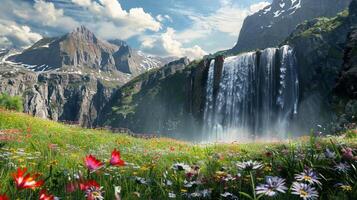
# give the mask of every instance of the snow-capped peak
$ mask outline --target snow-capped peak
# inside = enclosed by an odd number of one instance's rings
[[[291,15],[295,13],[300,7],[301,9],[301,0],[274,0],[272,4],[268,6],[259,12],[259,16],[266,15],[271,15],[275,18],[285,16]]]

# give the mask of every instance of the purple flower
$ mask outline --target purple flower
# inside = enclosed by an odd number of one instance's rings
[[[281,178],[277,177],[272,177],[268,176],[270,177],[266,177],[266,181],[265,184],[262,184],[256,187],[256,190],[257,194],[263,194],[270,197],[276,196],[279,192],[281,193],[285,193],[288,188],[285,185],[285,180]]]
[[[314,200],[318,198],[319,197],[318,193],[314,187],[310,185],[303,183],[294,182],[292,186],[292,194],[298,195],[301,198],[305,200]]]
[[[309,169],[305,169],[302,173],[298,174],[295,175],[295,179],[298,181],[303,182],[308,182],[310,184],[315,184],[315,183],[319,185],[322,183],[319,180],[318,174],[311,169],[307,168]]]

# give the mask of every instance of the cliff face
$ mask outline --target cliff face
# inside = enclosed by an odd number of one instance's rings
[[[344,57],[343,70],[340,76],[335,90],[337,94],[351,99],[357,99],[357,28],[354,28],[349,34],[346,46],[344,53]]]
[[[188,59],[184,58],[177,61],[172,62],[160,69],[143,74],[128,83],[116,91],[102,113],[98,125],[103,126],[107,126],[128,128],[137,133],[149,133],[162,134],[168,136],[184,136],[183,132],[193,132],[198,119],[191,115],[194,113],[199,115],[202,98],[199,94],[203,88],[200,83],[204,83],[201,70],[205,70],[203,61],[198,63],[199,67],[191,68]]]
[[[286,37],[288,37],[298,24],[302,23],[306,20],[310,20],[319,17],[332,17],[347,8],[351,0],[273,0],[272,4],[260,11],[247,17],[244,22],[239,37],[238,42],[232,50],[234,52],[240,52],[249,51],[257,49],[262,49],[279,45]]]
[[[58,121],[68,121],[80,124],[87,127],[91,127],[93,123],[97,120],[98,114],[109,99],[114,90],[111,86],[107,86],[100,80],[92,76],[66,73],[42,73],[40,74],[29,71],[22,68],[16,68],[2,64],[0,67],[0,91],[5,92],[11,95],[19,95],[23,97],[24,103],[24,111],[35,116],[52,119]]]

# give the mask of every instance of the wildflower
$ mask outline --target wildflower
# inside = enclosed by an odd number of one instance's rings
[[[350,148],[346,148],[342,149],[342,154],[344,158],[349,159],[353,159],[353,150]]]
[[[335,184],[334,186],[339,188],[343,191],[347,192],[351,192],[352,191],[352,187],[348,184],[338,183],[339,184]]]
[[[193,166],[192,165],[190,171],[186,173],[186,177],[189,178],[193,178],[191,177],[196,176],[198,175],[200,171],[200,167],[196,165]]]
[[[266,177],[266,183],[264,184],[262,184],[256,187],[257,194],[263,194],[267,196],[272,197],[276,195],[280,192],[281,193],[286,193],[284,192],[288,189],[285,185],[285,180],[281,178],[277,177]]]
[[[177,171],[181,171],[190,172],[191,168],[191,167],[183,163],[175,163],[172,167],[173,170]]]
[[[48,143],[48,148],[51,150],[58,150],[58,148],[59,148],[57,144],[51,144],[53,143],[49,144]]]
[[[335,159],[336,157],[336,153],[327,148],[326,149],[324,153],[325,157],[329,159]]]
[[[190,181],[184,180],[184,187],[189,188],[190,188],[194,186],[199,185],[202,183],[198,181]]]
[[[273,156],[273,152],[271,151],[266,151],[265,154],[266,157],[269,158]]]
[[[305,200],[313,200],[318,198],[319,197],[318,193],[314,187],[310,185],[303,183],[294,182],[292,186],[292,194],[298,195]]]
[[[335,166],[335,170],[342,173],[347,173],[349,171],[350,167],[347,163],[340,163],[336,165]]]
[[[139,198],[141,197],[141,194],[138,192],[133,192],[134,195]]]
[[[199,192],[193,192],[195,193],[191,193],[190,196],[192,198],[199,198],[203,195]]]
[[[78,189],[78,183],[71,182],[67,184],[66,187],[66,191],[67,193],[71,193]]]
[[[119,200],[122,198],[120,197],[121,191],[121,186],[114,186],[114,190],[115,200]]]
[[[145,178],[139,177],[134,177],[136,182],[136,183],[146,185],[148,184],[148,182]]]
[[[101,168],[102,166],[103,168],[103,163],[95,158],[94,156],[90,155],[88,156],[86,156],[85,161],[85,163],[88,169],[92,172],[93,172]]]
[[[102,187],[91,187],[87,188],[85,192],[85,196],[87,200],[104,200],[104,192]]]
[[[85,181],[82,181],[79,185],[80,190],[84,191],[91,187],[101,188],[100,187],[100,185],[94,180],[89,180]]]
[[[210,198],[211,196],[212,191],[207,189],[205,189],[201,191],[200,192],[203,198]]]
[[[45,191],[47,190],[42,190],[41,189],[40,194],[39,200],[55,200],[55,199],[54,195],[50,195]]]
[[[304,181],[309,183],[310,184],[315,184],[315,183],[320,185],[322,183],[318,180],[319,178],[316,172],[315,172],[311,169],[305,169],[302,173],[298,174],[295,175],[295,179],[298,181]]]
[[[237,165],[240,170],[244,170],[248,171],[261,169],[263,166],[263,164],[259,162],[250,160],[250,161],[239,162]]]
[[[45,181],[41,180],[36,181],[39,175],[35,175],[31,176],[28,172],[28,174],[26,174],[27,170],[27,168],[22,169],[18,168],[17,171],[18,172],[13,173],[12,176],[18,189],[25,189],[29,188],[32,189],[40,187],[45,183],[43,182]]]
[[[167,186],[172,186],[172,184],[173,184],[171,180],[165,179],[163,182],[164,185]]]
[[[6,194],[0,194],[0,200],[9,200],[9,199]]]
[[[227,192],[224,193],[219,196],[221,196],[225,198],[225,199],[238,200],[238,197],[235,195],[231,193]]]
[[[114,149],[111,155],[110,165],[115,166],[125,166],[125,161],[121,159],[120,151],[118,151],[115,149]]]
[[[169,194],[168,192],[168,197],[171,198],[176,198],[176,194],[172,192],[170,192]]]

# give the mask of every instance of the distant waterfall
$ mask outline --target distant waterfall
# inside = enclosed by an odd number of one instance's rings
[[[284,46],[279,49],[275,48],[270,48],[257,52],[251,52],[225,58],[224,62],[218,90],[216,95],[214,94],[215,66],[215,62],[212,60],[209,67],[206,90],[206,98],[204,114],[204,132],[206,133],[205,140],[212,141],[229,141],[260,138],[280,138],[285,137],[288,131],[290,122],[293,116],[297,113],[298,95],[298,85],[297,66],[292,47]]]

